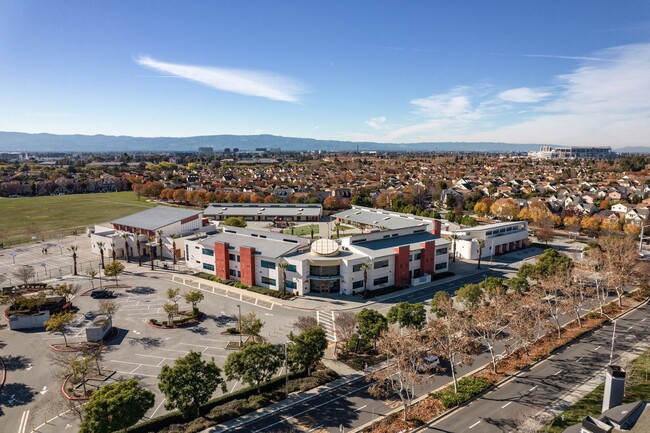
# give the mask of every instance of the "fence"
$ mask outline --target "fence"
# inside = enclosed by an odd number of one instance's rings
[[[46,267],[41,268],[33,267],[34,271],[34,275],[31,279],[34,283],[73,274],[73,264],[57,267],[50,268]],[[84,262],[77,261],[77,273],[82,276],[86,275],[86,271],[92,269],[99,270],[101,266],[101,261],[82,261]],[[12,286],[24,283],[18,280],[15,276],[7,275],[6,285]]]

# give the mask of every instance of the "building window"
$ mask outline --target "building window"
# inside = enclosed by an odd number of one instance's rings
[[[229,254],[229,260],[234,261],[236,261],[236,255],[234,254]]]
[[[203,247],[202,252],[203,255],[214,256],[214,251],[209,249],[204,248]]]
[[[272,286],[275,286],[276,284],[276,280],[263,276],[261,278],[261,282],[264,284]]]
[[[203,269],[207,270],[214,271],[215,269],[214,265],[207,263],[203,263]]]
[[[446,269],[447,267],[447,263],[445,262],[441,263],[439,263],[435,265],[435,270],[439,270]]]
[[[361,268],[362,264],[357,264],[353,265],[352,271],[354,272],[358,272],[362,270]]]
[[[297,286],[295,282],[293,281],[286,281],[286,287],[289,289],[296,289]]]
[[[361,281],[357,281],[353,282],[352,288],[354,289],[363,288],[364,284],[363,280],[359,280]]]
[[[229,275],[235,277],[236,277],[237,273],[235,269],[230,269],[229,271]]]
[[[274,269],[276,268],[276,264],[274,262],[264,261],[266,260],[261,260],[261,267],[264,268],[270,269]]]
[[[374,278],[373,285],[376,286],[388,283],[388,278],[387,276],[379,278],[375,279]]]
[[[421,258],[421,253],[417,252],[419,253],[414,254],[414,260],[420,260]]]
[[[437,256],[447,254],[448,252],[448,248],[444,247],[446,248],[437,249],[436,252],[436,254]]]
[[[297,272],[296,265],[288,265],[286,269],[287,271],[292,272]]]
[[[374,269],[378,269],[388,267],[389,263],[389,261],[387,260],[382,260],[374,263]]]

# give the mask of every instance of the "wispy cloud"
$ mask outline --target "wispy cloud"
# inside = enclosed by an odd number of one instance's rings
[[[178,64],[159,61],[149,56],[140,56],[135,60],[139,65],[181,78],[197,82],[219,90],[251,96],[256,96],[278,101],[293,102],[299,102],[299,96],[306,91],[305,86],[297,80],[274,73],[261,71],[224,68],[216,67]]]
[[[536,54],[525,54],[524,57],[550,58],[557,59],[573,60],[584,61],[608,61],[611,59],[597,57],[579,56],[556,55]]]
[[[379,129],[383,127],[386,123],[386,119],[387,120],[385,116],[377,116],[379,117],[374,117],[367,120],[365,122],[367,125],[374,129]]]
[[[541,90],[537,90],[526,87],[522,87],[520,88],[516,88],[503,91],[498,94],[499,98],[504,101],[518,103],[534,103],[539,102],[551,96],[551,93]]]
[[[580,58],[579,66],[564,74],[549,77],[543,87],[524,87],[509,89],[500,89],[484,84],[473,86],[456,86],[448,91],[409,101],[411,108],[402,121],[365,135],[353,134],[354,139],[407,142],[426,141],[499,141],[517,143],[549,143],[570,145],[649,146],[650,131],[650,43],[614,47]],[[521,103],[529,104],[522,110]]]

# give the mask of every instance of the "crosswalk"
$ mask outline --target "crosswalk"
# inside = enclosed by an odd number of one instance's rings
[[[325,330],[328,341],[332,342],[336,342],[336,336],[334,320],[334,312],[329,310],[318,310],[317,313],[317,321],[320,326]]]

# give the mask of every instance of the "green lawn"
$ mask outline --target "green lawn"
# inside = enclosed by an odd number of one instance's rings
[[[148,202],[142,197],[139,201],[134,192],[125,192],[88,194],[80,194],[23,198],[0,198],[0,242],[4,242],[5,246],[29,241],[34,236],[47,239],[51,239],[61,235],[70,235],[73,230],[84,231],[86,226],[106,222],[155,206],[157,204]]]
[[[555,419],[544,431],[551,433],[560,433],[570,426],[582,422],[585,416],[589,415],[599,417],[602,404],[604,385],[602,384],[573,406]],[[627,369],[626,385],[624,402],[627,403],[650,399],[650,351],[647,351],[634,361],[632,367]]]
[[[310,236],[311,233],[309,224],[303,226],[293,227],[293,234],[297,236]],[[319,225],[316,223],[312,224],[314,236],[319,235]],[[292,228],[287,228],[282,231],[286,234],[292,234]]]

